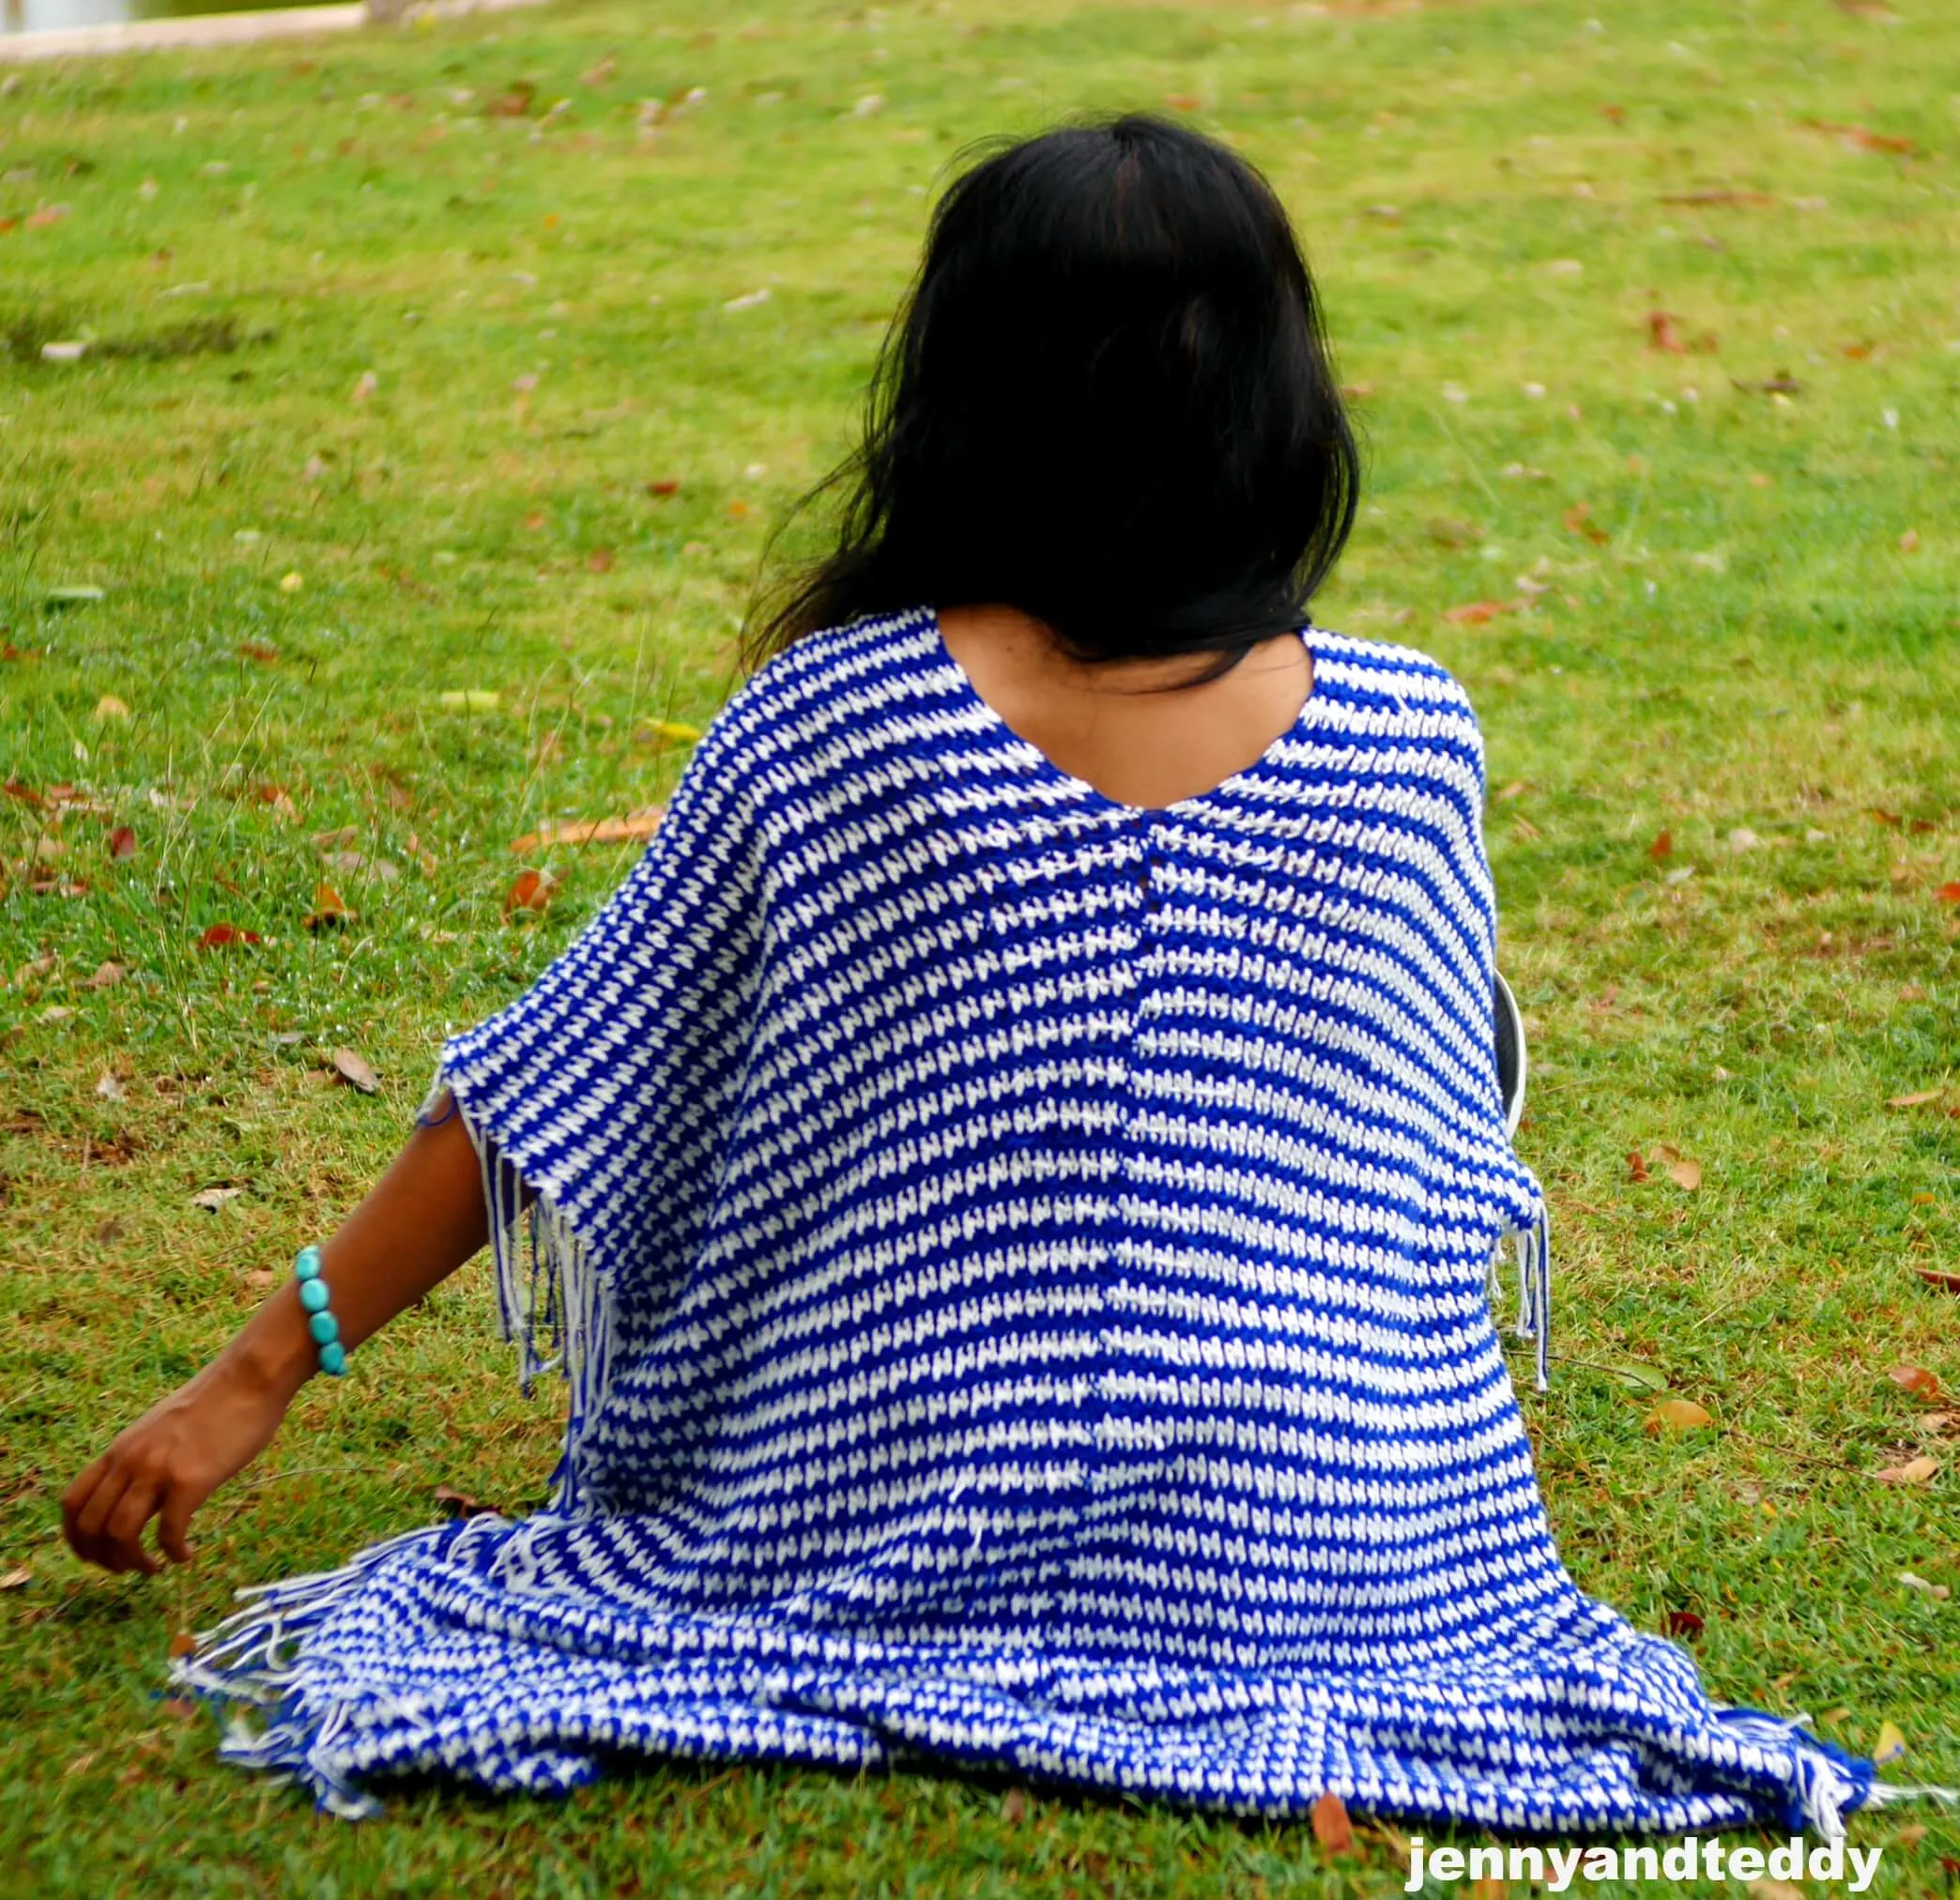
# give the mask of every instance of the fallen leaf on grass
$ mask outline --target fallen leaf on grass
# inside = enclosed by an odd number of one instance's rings
[[[1927,1594],[1938,1602],[1948,1601],[1952,1594],[1950,1586],[1931,1582],[1909,1571],[1901,1571],[1898,1580],[1902,1585]]]
[[[1647,313],[1648,347],[1656,351],[1672,354],[1687,354],[1687,348],[1680,339],[1676,324],[1677,320],[1673,314],[1658,309]]]
[[[1911,154],[1917,149],[1914,141],[1903,136],[1879,133],[1862,125],[1807,118],[1798,121],[1802,128],[1837,136],[1847,147],[1876,153]]]
[[[134,856],[137,849],[136,837],[133,829],[128,826],[119,826],[113,830],[110,840],[110,854],[113,860],[125,860]]]
[[[1896,1110],[1915,1108],[1937,1102],[1942,1098],[1943,1090],[1926,1090],[1899,1095],[1887,1098],[1886,1107]]]
[[[1905,1739],[1901,1730],[1891,1721],[1882,1722],[1873,1752],[1872,1759],[1878,1763],[1903,1756],[1906,1752]]]
[[[1482,624],[1508,610],[1509,603],[1489,600],[1481,600],[1459,605],[1445,611],[1443,617],[1446,621],[1458,624]]]
[[[113,695],[104,695],[99,700],[92,716],[97,723],[112,721],[127,721],[130,716],[130,709],[124,701]]]
[[[1960,904],[1960,881],[1944,883],[1937,887],[1934,895],[1941,902]]]
[[[1354,1853],[1354,1831],[1344,1801],[1337,1793],[1329,1789],[1317,1799],[1311,1810],[1311,1825],[1316,1841],[1325,1855],[1343,1856]]]
[[[433,1501],[452,1517],[467,1518],[481,1514],[494,1514],[496,1509],[447,1484],[437,1485],[433,1494]]]
[[[1664,1632],[1671,1637],[1692,1640],[1701,1635],[1705,1628],[1704,1619],[1691,1609],[1668,1610],[1663,1618]]]
[[[615,557],[611,548],[601,547],[591,550],[587,556],[586,564],[589,571],[597,574],[604,574],[611,571],[615,563]]]
[[[1703,1406],[1692,1401],[1677,1397],[1662,1401],[1654,1406],[1647,1416],[1644,1429],[1651,1433],[1665,1431],[1678,1432],[1697,1429],[1713,1424],[1712,1417]]]
[[[198,1646],[195,1636],[188,1631],[179,1630],[172,1637],[168,1646],[168,1655],[173,1659],[193,1655]]]
[[[304,927],[314,932],[341,927],[355,920],[356,913],[350,911],[333,886],[323,881],[316,884],[313,897],[314,909],[304,919]]]
[[[0,1591],[9,1591],[25,1586],[32,1579],[32,1571],[26,1566],[16,1566],[0,1574]]]
[[[199,1704],[192,1698],[179,1696],[161,1699],[157,1705],[160,1711],[180,1721],[192,1719],[199,1713]]]
[[[1914,1270],[1923,1281],[1938,1290],[1960,1295],[1960,1273],[1954,1273],[1928,1267],[1919,1267]]]
[[[236,650],[239,657],[263,665],[276,664],[279,650],[268,642],[261,641],[247,641],[239,644]]]
[[[1937,1461],[1921,1454],[1903,1464],[1877,1469],[1872,1474],[1876,1480],[1890,1484],[1913,1485],[1927,1483],[1940,1469]]]
[[[1579,534],[1595,544],[1605,544],[1610,538],[1607,532],[1592,520],[1589,503],[1581,501],[1566,511],[1562,518],[1563,525],[1569,531]]]
[[[1902,1363],[1889,1370],[1888,1378],[1905,1391],[1937,1404],[1944,1396],[1937,1376],[1927,1369],[1911,1363]]]
[[[1683,192],[1660,194],[1659,202],[1665,205],[1692,207],[1771,207],[1777,202],[1773,195],[1763,192],[1733,188],[1710,188]]]
[[[1671,830],[1664,829],[1656,835],[1647,851],[1649,858],[1657,862],[1663,861],[1672,854],[1674,844]]]
[[[191,1204],[207,1211],[216,1212],[222,1210],[226,1203],[239,1196],[243,1190],[234,1187],[213,1187],[198,1191],[190,1198]]]
[[[549,875],[528,869],[516,879],[506,893],[503,904],[504,915],[508,918],[520,913],[541,913],[549,904],[556,893],[558,883]]]
[[[123,967],[114,961],[103,961],[93,974],[82,987],[97,989],[112,988],[123,981],[125,973]]]
[[[1633,1361],[1617,1361],[1605,1368],[1612,1376],[1626,1388],[1633,1391],[1664,1392],[1667,1388],[1667,1377],[1656,1368]]]
[[[654,806],[620,817],[544,827],[513,840],[511,850],[521,856],[544,846],[561,844],[575,845],[641,841],[652,837],[664,817],[664,807]]]
[[[1693,1192],[1699,1189],[1703,1179],[1703,1169],[1698,1162],[1684,1157],[1668,1163],[1667,1172],[1678,1186],[1686,1191]]]
[[[351,400],[358,405],[364,404],[378,391],[378,378],[373,371],[366,371],[359,378],[351,393]]]
[[[1642,1153],[1635,1151],[1629,1151],[1627,1157],[1630,1180],[1636,1185],[1645,1184],[1650,1180],[1650,1174]]]
[[[337,1047],[331,1053],[331,1061],[334,1071],[341,1080],[363,1094],[375,1094],[379,1092],[378,1079],[370,1065],[354,1050]]]
[[[490,100],[483,108],[488,115],[498,117],[522,117],[528,115],[537,91],[535,83],[521,79],[512,83],[506,91]]]
[[[1018,1788],[1010,1788],[1003,1799],[1001,1809],[1001,1818],[1007,1826],[1018,1826],[1025,1820],[1028,1803],[1025,1792]]]
[[[1541,830],[1522,813],[1513,818],[1513,831],[1520,839],[1529,842],[1539,841],[1542,836]]]
[[[242,1277],[244,1285],[256,1289],[266,1289],[283,1279],[284,1276],[271,1269],[254,1269],[246,1272]]]
[[[256,944],[262,942],[260,934],[254,931],[240,928],[229,923],[219,923],[207,927],[199,939],[198,948],[207,950],[230,946],[238,943]]]
[[[113,1102],[120,1102],[126,1100],[126,1092],[120,1080],[113,1072],[104,1070],[99,1077],[94,1091],[97,1097]]]

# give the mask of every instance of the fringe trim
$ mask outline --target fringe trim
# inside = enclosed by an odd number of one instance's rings
[[[520,1344],[520,1387],[528,1396],[537,1376],[560,1371],[571,1388],[564,1452],[555,1474],[555,1509],[570,1511],[579,1505],[579,1451],[587,1426],[604,1403],[609,1384],[616,1321],[610,1281],[597,1271],[567,1217],[535,1190],[529,1207],[524,1206],[524,1180],[457,1096],[457,1108],[482,1169],[502,1338]],[[439,1067],[435,1090],[450,1085]]]
[[[1492,1259],[1492,1292],[1494,1299],[1497,1273],[1501,1264],[1505,1238],[1513,1241],[1517,1280],[1514,1327],[1515,1337],[1536,1341],[1535,1387],[1539,1392],[1549,1389],[1551,1279],[1551,1238],[1549,1207],[1541,1202],[1533,1221],[1501,1234]]]
[[[1929,1785],[1884,1783],[1877,1779],[1876,1763],[1853,1755],[1808,1733],[1806,1715],[1786,1720],[1750,1709],[1718,1708],[1718,1718],[1726,1731],[1768,1748],[1793,1748],[1795,1779],[1787,1820],[1831,1841],[1845,1838],[1845,1816],[1866,1807],[1880,1808],[1923,1800],[1960,1805],[1960,1790]]]
[[[235,1708],[219,1749],[220,1757],[237,1765],[280,1774],[311,1789],[319,1808],[348,1819],[371,1818],[382,1812],[380,1802],[361,1792],[333,1760],[334,1745],[348,1724],[346,1703],[310,1696],[301,1685],[300,1645],[335,1609],[360,1593],[372,1572],[401,1551],[455,1535],[455,1525],[414,1530],[368,1547],[337,1571],[295,1577],[240,1589],[242,1607],[199,1638],[197,1650],[171,1664],[170,1685],[217,1703],[257,1707],[266,1719],[259,1728]]]

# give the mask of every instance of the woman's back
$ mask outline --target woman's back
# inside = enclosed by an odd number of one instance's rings
[[[1189,655],[1125,665],[1086,667],[1071,659],[1041,624],[1009,607],[942,609],[939,625],[947,652],[1003,722],[1058,766],[1119,803],[1158,808],[1209,789],[1251,763],[1297,722],[1312,683],[1311,651],[1291,631],[1263,641],[1221,677],[1196,683]]]

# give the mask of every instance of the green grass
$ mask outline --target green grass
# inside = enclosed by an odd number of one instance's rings
[[[1171,100],[1269,169],[1308,240],[1370,447],[1369,499],[1321,621],[1429,649],[1461,674],[1485,722],[1503,955],[1533,1034],[1534,1094],[1520,1144],[1554,1204],[1559,1365],[1549,1395],[1524,1397],[1554,1525],[1576,1579],[1648,1629],[1692,1609],[1709,1688],[1868,1750],[1890,1721],[1906,1742],[1894,1776],[1960,1783],[1960,1606],[1900,1584],[1902,1570],[1960,1590],[1956,1463],[1887,1370],[1915,1361],[1960,1388],[1959,1306],[1912,1269],[1960,1264],[1955,994],[1960,844],[1955,15],[1772,0],[1448,5],[750,7],[596,1],[446,28],[265,51],[26,68],[1,104],[0,536],[4,773],[62,808],[0,803],[0,1890],[28,1893],[1389,1893],[1402,1882],[1388,1839],[1325,1866],[1308,1831],[923,1778],[655,1767],[555,1804],[413,1790],[370,1828],[316,1819],[303,1798],[216,1764],[208,1723],[157,1701],[172,1632],[213,1622],[238,1584],[320,1566],[436,1514],[442,1483],[512,1509],[539,1502],[555,1455],[561,1395],[517,1396],[478,1265],[376,1341],[345,1387],[309,1390],[264,1463],[207,1509],[199,1564],[151,1584],[85,1572],[58,1542],[58,1494],[115,1429],[201,1362],[392,1152],[441,1034],[509,999],[626,870],[630,850],[558,850],[553,908],[506,921],[518,833],[658,802],[683,758],[657,722],[705,723],[737,678],[735,636],[767,530],[848,443],[862,380],[954,150],[1080,108]],[[1933,1811],[1861,1819],[1886,1894],[1937,1893],[1960,1817]],[[1712,1428],[1657,1438],[1630,1364],[1708,1408]],[[303,927],[323,877],[359,916],[338,932]],[[336,1046],[375,1065],[378,1097],[331,1080]],[[1922,1450],[1944,1467],[1923,1487],[1874,1479]],[[1911,152],[1863,149],[1812,119],[1912,141]],[[646,137],[636,103],[703,88]],[[1661,1142],[1703,1164],[1694,1193],[1666,1177]],[[485,112],[521,80],[536,88],[528,116]],[[1653,311],[1671,312],[1681,355],[1649,346]],[[265,941],[200,952],[219,922]],[[84,339],[80,362],[43,362],[43,343]]]

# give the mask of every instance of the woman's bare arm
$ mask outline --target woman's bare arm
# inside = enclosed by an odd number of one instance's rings
[[[193,1511],[268,1445],[299,1389],[316,1369],[317,1355],[295,1280],[288,1277],[209,1365],[123,1432],[76,1479],[63,1498],[64,1533],[77,1555],[110,1571],[157,1572],[161,1563],[143,1545],[144,1527],[156,1516],[161,1548],[176,1562],[191,1559],[186,1530]],[[351,1351],[461,1265],[486,1242],[487,1225],[480,1164],[459,1112],[445,1095],[430,1122],[421,1125],[387,1172],[322,1248],[323,1272],[344,1344]]]

